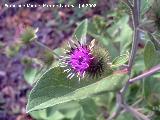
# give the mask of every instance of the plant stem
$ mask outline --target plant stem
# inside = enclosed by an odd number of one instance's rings
[[[121,92],[123,98],[124,96],[124,95],[130,83],[129,81],[131,76],[131,71],[133,64],[133,63],[135,59],[136,54],[138,46],[139,38],[139,30],[138,30],[140,15],[140,4],[141,0],[134,0],[134,5],[132,10],[133,14],[132,16],[133,24],[134,33],[133,36],[133,41],[131,50],[131,54],[129,59],[128,68],[128,72],[129,78],[127,82],[123,88],[122,88],[120,92]]]
[[[53,54],[58,58],[59,58],[59,55],[57,54],[51,49],[45,45],[40,42],[36,40],[35,39],[35,43],[36,43],[40,46],[45,49],[49,52]]]
[[[138,47],[139,39],[140,41],[139,34],[139,29],[140,13],[140,6],[141,0],[133,0],[134,2],[133,6],[129,1],[130,0],[124,0],[127,5],[131,8],[133,15],[132,14],[133,26],[134,31],[133,36],[133,41],[131,50],[131,54],[129,59],[128,68],[128,72],[129,78],[125,85],[124,86],[117,95],[117,101],[116,112],[111,115],[108,120],[112,120],[118,116],[121,112],[122,109],[124,109],[129,112],[136,118],[139,120],[143,119],[144,120],[150,120],[149,118],[141,113],[140,113],[135,109],[127,105],[125,100],[124,97],[125,94],[127,89],[128,89],[129,85],[133,83],[146,77],[150,76],[155,73],[159,71],[160,71],[160,64],[152,68],[146,72],[145,72],[138,76],[134,78],[131,78],[131,73],[132,67],[134,63],[135,58]]]
[[[131,71],[135,58],[138,46],[139,38],[139,29],[138,29],[140,17],[140,4],[141,0],[134,0],[134,3],[132,7],[131,3],[128,1],[130,0],[127,0],[126,3],[130,8],[132,10],[133,16],[132,14],[133,27],[134,31],[133,36],[133,41],[131,50],[131,54],[129,58],[128,68],[128,72],[129,78],[125,85],[124,86],[120,91],[121,100],[123,101],[120,101],[122,105],[125,104],[126,104],[125,101],[124,97],[125,93],[128,88],[130,84],[130,80],[129,82],[131,75]],[[115,114],[113,116],[113,113],[109,119],[110,120],[114,119],[120,112],[122,108],[122,106],[120,105],[116,107],[118,108],[117,109]]]
[[[137,81],[152,75],[153,74],[159,71],[160,71],[160,64],[152,68],[146,72],[145,72],[142,74],[136,77],[129,80],[130,85],[131,84]]]
[[[128,67],[128,69],[130,72],[133,65],[133,63],[135,59],[137,49],[139,40],[139,28],[138,30],[140,15],[140,1],[142,0],[134,0],[133,14],[132,17],[133,23],[134,33],[133,38],[133,42],[131,50],[131,54],[129,60]]]
[[[124,104],[124,105],[121,106],[127,111],[131,113],[133,117],[134,116],[137,120],[150,120],[148,117],[141,113],[136,109],[130,106]]]
[[[122,109],[121,105],[122,101],[121,93],[119,92],[118,94],[117,92],[116,101],[117,99],[116,104],[116,109],[117,107],[116,111],[106,120],[112,120],[117,117],[118,117],[118,116],[120,113]]]

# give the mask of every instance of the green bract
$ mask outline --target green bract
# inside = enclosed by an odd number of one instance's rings
[[[34,29],[30,27],[29,27],[25,29],[20,38],[21,39],[23,43],[28,43],[35,39],[36,38],[37,38],[36,32],[38,31],[38,27],[37,29]]]

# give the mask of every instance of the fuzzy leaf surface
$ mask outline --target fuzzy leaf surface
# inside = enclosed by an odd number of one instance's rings
[[[100,80],[95,80],[89,79],[91,80],[85,79],[81,80],[79,84],[78,79],[76,77],[70,80],[67,79],[67,74],[63,73],[63,71],[61,68],[57,67],[49,69],[46,73],[44,73],[33,88],[29,96],[29,98],[27,108],[27,112],[29,112],[35,110],[41,109],[53,106],[58,104],[67,102],[77,100],[83,99],[99,93],[109,91],[107,92],[114,91],[115,91],[121,88],[122,84],[124,81],[126,77],[126,75],[122,74],[117,74],[111,75]]]

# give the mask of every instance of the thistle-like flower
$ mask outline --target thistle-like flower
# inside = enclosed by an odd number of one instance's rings
[[[65,56],[61,56],[60,61],[60,67],[65,67],[64,72],[67,72],[68,74],[67,78],[68,77],[70,79],[74,77],[76,75],[79,79],[84,78],[87,74],[90,78],[91,77],[101,76],[105,71],[105,70],[109,68],[108,62],[109,60],[109,55],[107,51],[103,50],[101,49],[103,48],[97,48],[97,44],[95,47],[95,40],[93,40],[90,45],[84,44],[79,43],[81,42],[75,43],[73,40],[72,43],[68,43],[69,49],[67,50],[65,50]]]

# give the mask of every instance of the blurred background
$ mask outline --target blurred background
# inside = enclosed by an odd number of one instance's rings
[[[47,0],[1,0],[0,3],[0,120],[80,120],[96,120],[96,115],[98,120],[103,120],[109,116],[108,110],[115,105],[115,96],[112,94],[106,95],[109,99],[102,97],[96,98],[98,105],[89,101],[88,107],[92,106],[94,110],[95,106],[99,106],[101,114],[97,115],[96,111],[90,112],[91,116],[90,119],[84,119],[76,118],[77,113],[76,108],[73,104],[64,105],[64,108],[56,108],[60,111],[51,108],[34,112],[26,115],[26,107],[28,95],[35,82],[35,79],[50,67],[57,58],[53,56],[52,51],[58,54],[62,52],[60,49],[65,43],[63,42],[70,40],[76,28],[83,20],[88,19],[88,23],[87,38],[89,41],[95,38],[105,45],[109,51],[112,60],[117,56],[130,50],[132,37],[132,27],[130,15],[130,11],[123,3],[118,0]],[[145,34],[142,34],[142,40],[139,44],[138,58],[136,57],[137,62],[135,64],[132,76],[136,76],[145,69],[142,52],[146,42],[148,39]],[[142,83],[133,85],[127,93],[127,101],[130,105],[135,99],[139,99],[141,95],[138,91],[142,91],[141,87]],[[143,18],[152,18],[150,14],[144,17],[144,13],[146,13],[151,5],[144,0],[142,0],[142,4],[141,9]],[[77,7],[43,7],[44,4],[52,4],[73,5]],[[13,5],[19,5],[27,4],[42,5],[38,7],[13,7]],[[128,113],[116,120],[134,120],[128,114]],[[96,7],[88,7],[78,8],[78,4],[90,4],[96,4]],[[146,29],[153,31],[154,27],[148,27],[147,25]],[[11,5],[11,7],[6,7],[6,5]],[[38,27],[38,32],[35,31]],[[87,104],[81,104],[85,106]],[[68,113],[68,107],[70,110]]]

